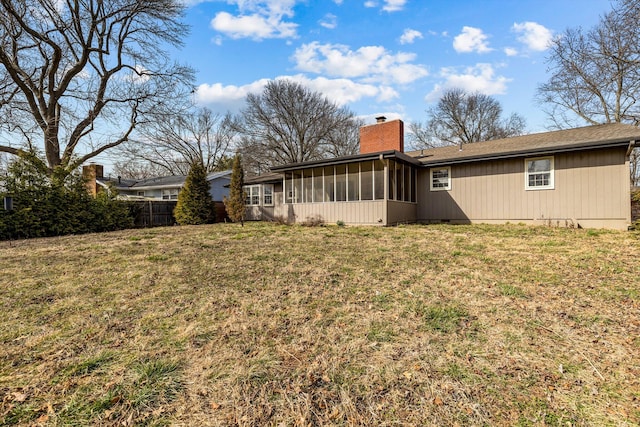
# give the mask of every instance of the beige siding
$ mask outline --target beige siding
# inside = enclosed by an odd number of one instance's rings
[[[583,227],[625,228],[630,223],[629,170],[624,149],[607,149],[598,151],[558,154],[554,156],[555,189],[525,191],[524,158],[510,160],[490,161],[451,166],[452,186],[451,191],[429,191],[429,170],[419,172],[419,203],[417,217],[420,221],[482,222],[495,223],[508,222],[545,222],[550,220],[554,223],[564,224],[566,219],[576,221]]]
[[[417,205],[413,203],[394,201],[388,201],[386,225],[393,225],[403,223],[411,223],[416,222]]]
[[[316,203],[294,204],[287,205],[294,217],[296,222],[303,222],[312,217],[319,217],[323,219],[325,223],[336,223],[338,220],[348,224],[358,224],[383,225],[384,217],[384,201],[360,201],[358,202],[338,202]]]

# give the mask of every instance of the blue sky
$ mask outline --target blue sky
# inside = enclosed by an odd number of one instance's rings
[[[383,114],[390,118],[402,118],[405,122],[424,121],[427,116],[425,110],[437,101],[442,90],[452,87],[481,92],[495,97],[503,107],[505,114],[518,113],[526,118],[529,132],[543,131],[548,123],[534,100],[536,86],[548,79],[546,60],[548,40],[569,27],[591,28],[611,7],[609,0],[458,0],[442,1],[394,0],[266,0],[230,0],[208,1],[188,0],[186,20],[192,28],[183,48],[172,53],[177,61],[196,68],[197,102],[217,112],[239,112],[248,93],[259,93],[268,80],[287,77],[302,83],[371,122],[375,116]]]

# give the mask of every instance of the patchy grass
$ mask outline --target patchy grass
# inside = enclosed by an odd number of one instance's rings
[[[640,423],[640,233],[589,231],[512,225],[500,226],[305,227],[250,223],[244,227],[228,224],[143,230],[0,243],[0,425],[218,425],[222,426],[293,425],[636,425]]]

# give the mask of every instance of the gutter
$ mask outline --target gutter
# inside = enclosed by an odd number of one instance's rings
[[[533,155],[540,156],[548,155],[597,149],[610,148],[618,146],[626,146],[628,141],[621,141],[617,143],[607,143],[587,145],[581,145],[554,147],[548,147],[531,150],[523,150],[500,154],[471,156],[457,159],[453,158],[431,162],[425,161],[421,162],[424,167],[430,167],[445,166],[455,164],[468,163],[480,161],[496,160],[529,157]]]

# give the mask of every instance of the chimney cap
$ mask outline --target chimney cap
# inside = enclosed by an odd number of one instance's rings
[[[386,121],[386,117],[384,116],[380,116],[376,117],[376,119],[377,123],[382,123]]]

